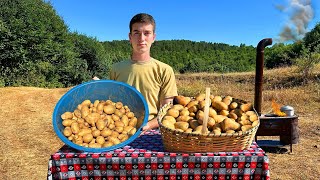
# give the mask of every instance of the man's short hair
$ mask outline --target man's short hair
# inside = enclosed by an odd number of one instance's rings
[[[132,30],[132,25],[135,23],[145,23],[153,25],[153,32],[155,32],[156,26],[155,20],[154,19],[151,15],[144,13],[138,13],[140,14],[136,14],[131,20],[129,26],[130,30],[130,34]]]

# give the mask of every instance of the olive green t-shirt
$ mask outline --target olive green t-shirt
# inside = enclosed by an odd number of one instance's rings
[[[148,104],[149,110],[149,120],[156,116],[160,107],[160,102],[164,99],[170,97],[177,96],[177,90],[175,76],[172,68],[168,65],[164,63],[153,58],[151,58],[150,61],[141,63],[130,60],[125,60],[117,63],[113,65],[110,74],[110,79],[123,82],[128,84],[136,88],[145,98]]]

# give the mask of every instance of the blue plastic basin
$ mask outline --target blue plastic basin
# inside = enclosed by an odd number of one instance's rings
[[[142,131],[142,127],[145,126],[148,120],[149,112],[147,103],[145,99],[140,92],[133,87],[127,84],[121,82],[110,80],[99,80],[95,81],[92,81],[78,85],[71,89],[63,95],[56,105],[53,114],[52,121],[55,132],[60,139],[66,144],[76,149],[81,151],[94,152],[100,152],[109,151],[115,149],[120,148],[128,144],[138,137]],[[63,134],[64,127],[62,123],[61,115],[67,111],[73,112],[77,107],[81,103],[88,98],[92,103],[96,100],[106,100],[110,99],[114,102],[121,102],[125,105],[127,105],[137,118],[139,127],[137,127],[137,132],[127,140],[119,144],[113,146],[101,148],[93,148],[85,147],[78,145],[67,139]]]

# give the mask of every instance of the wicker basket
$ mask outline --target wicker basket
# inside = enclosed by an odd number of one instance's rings
[[[161,135],[165,150],[171,152],[191,153],[204,152],[226,152],[239,151],[247,149],[251,146],[260,123],[260,120],[258,119],[259,122],[258,125],[245,132],[240,131],[232,134],[222,133],[219,135],[209,134],[207,135],[182,132],[165,127],[162,123],[162,118],[166,115],[167,111],[173,104],[165,104],[160,110],[158,114],[158,120],[160,128]],[[243,102],[245,101],[239,100]]]

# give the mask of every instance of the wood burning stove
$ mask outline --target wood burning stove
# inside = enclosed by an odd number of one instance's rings
[[[267,46],[272,44],[272,38],[267,38],[262,40],[261,40],[257,46],[256,63],[255,87],[254,106],[259,115],[260,120],[260,124],[258,129],[256,135],[255,139],[260,146],[279,146],[290,145],[290,152],[292,152],[292,144],[296,144],[299,140],[298,123],[298,116],[295,115],[291,116],[280,117],[275,115],[267,115],[261,114],[262,90],[263,80],[264,48]],[[269,140],[264,140],[258,141],[256,136],[277,136],[281,137],[279,141]]]

